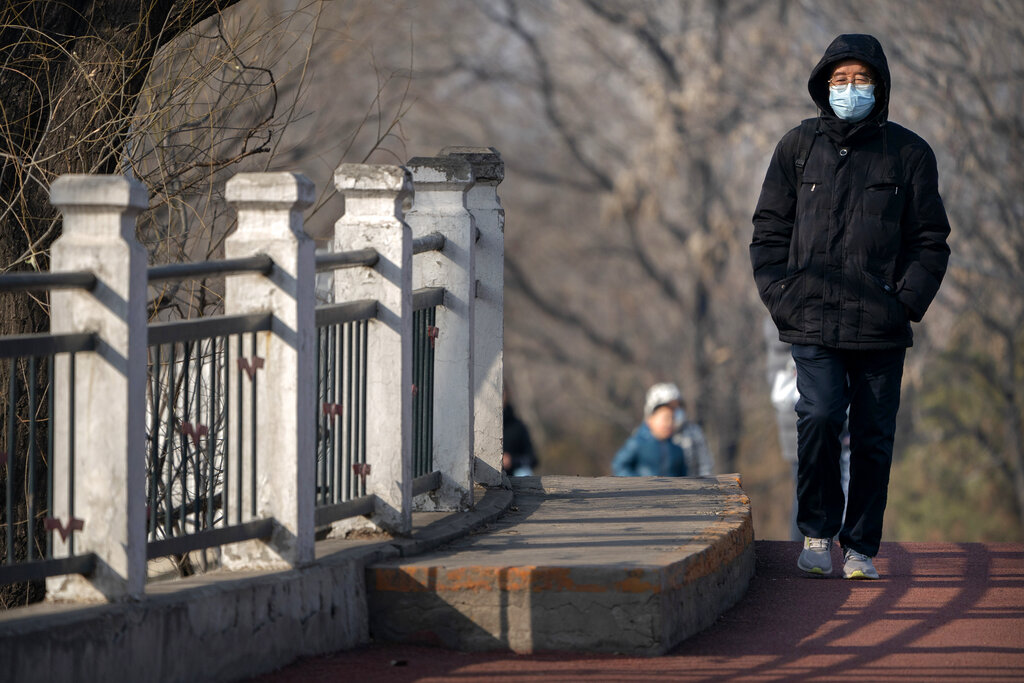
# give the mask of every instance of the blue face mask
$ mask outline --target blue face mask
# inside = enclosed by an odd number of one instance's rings
[[[856,85],[851,83],[844,86],[830,86],[829,101],[836,116],[846,121],[857,122],[865,118],[873,108],[875,101],[873,93],[875,85]]]

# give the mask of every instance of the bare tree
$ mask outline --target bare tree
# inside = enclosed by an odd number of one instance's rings
[[[523,414],[539,434],[543,468],[587,474],[603,473],[620,438],[635,425],[644,386],[660,378],[680,381],[716,450],[720,471],[739,470],[756,501],[755,516],[788,503],[790,478],[777,450],[762,366],[764,313],[752,286],[747,255],[753,206],[773,147],[786,131],[816,112],[805,87],[811,68],[837,33],[862,32],[878,35],[887,49],[894,75],[893,118],[925,136],[938,153],[943,192],[954,226],[952,267],[939,299],[916,333],[915,348],[909,358],[896,465],[918,450],[970,440],[980,469],[1005,482],[1020,482],[1021,404],[1019,245],[1021,14],[1019,2],[904,2],[896,12],[891,3],[869,0],[852,6],[791,0],[690,2],[596,0],[411,3],[417,22],[417,109],[404,125],[418,145],[462,135],[468,143],[496,145],[509,167],[502,194],[507,213],[506,361]],[[951,373],[943,359],[956,366],[957,388],[971,394],[932,405]],[[785,535],[785,514],[779,514],[769,530],[757,521],[761,533]],[[979,419],[972,407],[982,403],[999,422]]]
[[[152,205],[139,219],[138,236],[155,264],[222,256],[223,241],[235,223],[221,196],[226,177],[233,172],[305,165],[324,189],[319,206],[331,203],[334,193],[329,173],[345,158],[364,160],[396,140],[408,78],[376,69],[364,42],[394,15],[360,2],[245,0],[191,0],[134,2],[99,0],[83,3],[45,3],[19,0],[0,9],[0,87],[4,96],[0,119],[0,263],[4,271],[47,270],[49,245],[59,235],[60,222],[47,200],[51,181],[64,173],[118,173],[136,177],[148,187]],[[151,315],[185,319],[221,311],[222,278],[173,284],[152,290]],[[36,501],[36,520],[26,521],[26,431],[23,422],[9,435],[6,418],[0,428],[0,440],[11,454],[4,477],[17,482],[15,494],[16,523],[16,560],[24,556],[27,525],[40,526],[46,501]],[[45,331],[48,326],[46,297],[1,293],[3,334]],[[45,405],[47,382],[43,363],[30,378],[27,360],[16,365],[19,400],[11,413],[20,419]],[[311,88],[314,78],[329,82],[340,73],[359,74],[341,106],[335,96],[339,86]],[[7,416],[8,365],[0,368],[2,414]],[[332,118],[327,127],[316,115],[321,106],[346,119]],[[27,388],[35,383],[41,403],[27,406]],[[38,448],[45,453],[45,415],[35,440]],[[5,603],[32,599],[31,594],[5,595]],[[38,467],[36,477],[45,482],[45,467]],[[176,405],[179,387],[168,401]]]

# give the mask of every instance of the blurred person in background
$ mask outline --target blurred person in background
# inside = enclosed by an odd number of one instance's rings
[[[682,407],[682,398],[678,387],[671,383],[659,383],[652,386],[646,394],[643,413],[644,419],[614,456],[612,463],[612,471],[615,476],[685,476],[690,472],[685,451],[675,437],[685,425],[685,412]],[[700,443],[704,443],[702,431],[699,436]],[[691,428],[689,440],[693,441]]]
[[[528,429],[525,424],[517,415],[509,398],[508,391],[503,390],[503,444],[502,469],[507,476],[530,476],[538,465],[538,461]]]
[[[706,439],[704,431],[696,421],[689,420],[684,399],[680,398],[678,407],[674,409],[673,417],[675,430],[672,439],[683,450],[687,468],[687,476],[707,477],[714,473],[714,457]]]

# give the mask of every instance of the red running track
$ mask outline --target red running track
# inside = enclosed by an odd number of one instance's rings
[[[834,680],[944,683],[958,681],[1024,681],[1024,544],[967,544],[885,543],[875,563],[883,577],[877,581],[845,581],[837,575],[827,578],[804,577],[795,566],[799,543],[762,541],[756,543],[756,574],[744,599],[705,631],[685,641],[668,655],[652,658],[556,653],[517,655],[510,653],[462,653],[427,647],[381,644],[323,657],[304,659],[279,671],[253,680],[262,683],[357,681],[363,683],[415,681],[425,683],[485,681],[492,683],[531,681],[821,681]],[[836,548],[833,557],[837,569],[841,558]]]

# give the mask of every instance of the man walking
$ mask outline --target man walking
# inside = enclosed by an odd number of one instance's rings
[[[807,573],[824,575],[832,572],[831,545],[836,534],[844,550],[844,577],[855,579],[878,579],[872,560],[879,550],[906,347],[913,345],[910,323],[920,321],[937,292],[947,266],[949,225],[937,185],[936,158],[927,143],[913,132],[888,121],[890,72],[880,43],[870,35],[837,36],[811,73],[807,88],[820,113],[784,135],[772,156],[753,219],[754,229],[750,250],[755,282],[783,342],[790,342],[797,371],[798,485],[798,526],[805,539],[797,566]],[[843,518],[844,499],[840,481],[840,436],[849,408],[850,476],[845,522]]]

